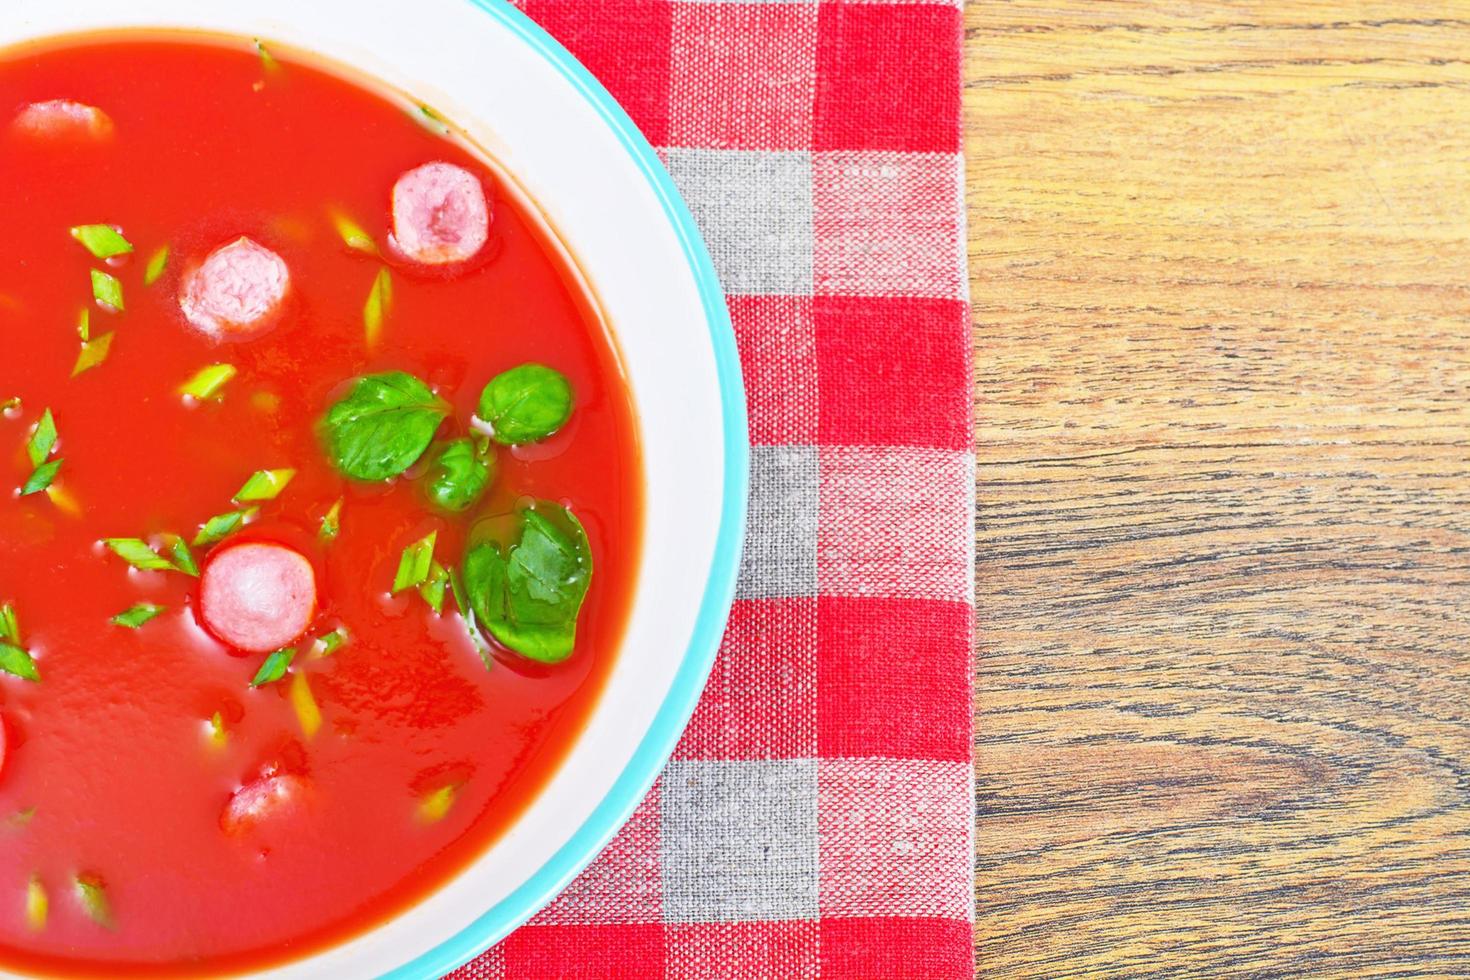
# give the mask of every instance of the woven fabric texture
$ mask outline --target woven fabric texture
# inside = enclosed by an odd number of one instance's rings
[[[728,295],[746,380],[754,451],[749,532],[735,607],[704,699],[660,782],[606,852],[550,907],[454,978],[939,978],[972,976],[973,844],[971,673],[974,455],[963,233],[960,97],[961,10],[957,2],[882,0],[751,2],[640,0],[526,0],[520,5],[605,83],[656,147],[692,209]]]

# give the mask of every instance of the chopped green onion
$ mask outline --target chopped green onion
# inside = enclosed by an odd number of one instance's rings
[[[214,746],[221,747],[226,743],[228,737],[224,721],[221,712],[216,711],[208,722],[208,737]]]
[[[8,412],[20,409],[22,405],[22,401],[20,397],[16,396],[12,396],[0,402],[0,412]]]
[[[428,577],[419,587],[420,594],[437,615],[443,612],[448,576],[446,569],[439,562],[433,561]]]
[[[80,339],[84,344],[90,340],[90,309],[84,306],[80,311],[78,319],[77,329]]]
[[[202,401],[215,397],[223,386],[238,372],[232,364],[218,363],[209,365],[201,369],[178,389],[179,393]]]
[[[391,309],[393,297],[391,274],[385,265],[377,273],[363,309],[363,314],[366,343],[369,349],[375,348],[380,340],[384,323]]]
[[[329,543],[335,540],[340,532],[340,517],[345,498],[338,498],[328,510],[321,520],[319,532],[320,540],[324,543]]]
[[[24,810],[20,811],[13,814],[4,821],[5,826],[13,828],[23,827],[29,824],[34,818],[37,812],[37,806],[32,806]]]
[[[50,487],[64,461],[63,459],[57,458],[44,463],[36,468],[21,488],[21,496],[26,496],[41,492]]]
[[[167,265],[170,255],[170,248],[167,244],[154,251],[146,266],[143,282],[145,286],[152,286],[162,275]]]
[[[406,547],[403,551],[393,585],[392,592],[396,594],[407,589],[419,586],[427,581],[433,564],[434,549],[437,535],[436,531]]]
[[[50,454],[56,443],[58,434],[51,410],[47,407],[38,421],[26,445],[28,456],[33,467],[39,466]]]
[[[336,230],[346,245],[353,250],[376,256],[380,254],[377,246],[374,240],[368,232],[346,215],[334,210],[331,214],[331,219]]]
[[[425,104],[419,104],[411,115],[424,127],[441,136],[447,136],[451,134],[451,129],[447,122],[433,109]]]
[[[100,304],[116,312],[122,312],[125,308],[121,283],[111,274],[94,269],[91,272],[91,280],[94,299]]]
[[[114,923],[104,884],[100,879],[90,875],[78,875],[75,880],[76,896],[85,913],[98,925],[108,929],[114,928]]]
[[[233,499],[238,502],[262,501],[274,499],[280,494],[295,475],[295,469],[259,470],[250,476],[240,490],[235,495]]]
[[[493,653],[478,629],[476,618],[473,608],[468,601],[462,577],[457,567],[449,567],[448,574],[451,591],[467,634],[487,670],[492,669],[494,661]]]
[[[201,528],[192,541],[194,547],[200,547],[214,543],[226,537],[255,518],[259,512],[259,507],[251,507],[244,510],[233,511],[211,517]]]
[[[27,924],[32,931],[39,931],[45,928],[47,922],[49,909],[49,902],[46,890],[38,875],[32,875],[28,882],[25,903],[25,909]]]
[[[33,682],[38,682],[40,678],[37,666],[30,653],[20,646],[6,642],[0,641],[0,671],[11,674],[22,679]]]
[[[164,536],[167,543],[167,553],[175,569],[191,576],[198,577],[199,569],[188,544],[183,537],[171,534]]]
[[[266,659],[249,686],[259,687],[276,681],[283,677],[295,656],[295,648],[285,648],[271,653]]]
[[[320,709],[312,692],[306,674],[298,672],[292,675],[288,695],[305,737],[310,741],[321,727],[322,719]]]
[[[421,800],[419,808],[419,816],[425,822],[430,823],[437,822],[445,817],[453,805],[458,789],[457,785],[451,784],[429,794]]]
[[[70,229],[71,235],[90,251],[93,256],[99,259],[105,259],[134,252],[134,246],[114,228],[105,224],[93,224],[74,227]]]
[[[137,604],[125,611],[111,618],[110,623],[132,629],[137,629],[152,619],[163,613],[166,609],[162,606],[144,602]]]
[[[268,73],[274,73],[280,69],[279,63],[260,40],[257,37],[253,42],[262,63],[263,69]]]
[[[12,604],[6,603],[0,606],[0,639],[17,645],[21,643],[18,617]]]
[[[72,373],[73,378],[103,363],[109,355],[114,333],[110,331],[93,340],[84,340],[82,345]]]
[[[318,638],[312,645],[313,656],[317,658],[324,658],[332,655],[345,644],[347,637],[346,629],[338,628]]]
[[[173,570],[175,566],[172,562],[156,553],[144,540],[134,538],[104,538],[104,544],[118,556],[134,567],[145,570]]]

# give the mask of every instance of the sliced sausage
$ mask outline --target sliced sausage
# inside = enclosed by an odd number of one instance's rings
[[[306,778],[267,767],[258,777],[247,783],[233,794],[221,812],[220,825],[224,833],[235,836],[247,833],[264,824],[290,816],[304,805],[309,788]]]
[[[316,586],[313,567],[307,558],[291,548],[275,543],[250,542],[222,547],[212,555],[202,572],[200,590],[200,613],[205,626],[222,641],[242,651],[267,652],[284,648],[303,634],[316,612]]]
[[[483,185],[477,176],[464,168],[445,162],[431,162],[404,173],[395,184],[392,195],[393,230],[392,241],[397,250],[413,261],[433,266],[466,261],[478,253],[487,241],[490,222],[490,213]]]
[[[213,251],[201,264],[185,275],[180,287],[179,305],[188,322],[213,339],[238,340],[251,339],[273,326],[282,308],[290,286],[290,274],[285,262],[277,254],[247,237],[242,237]]]
[[[49,140],[106,140],[113,134],[114,126],[110,117],[99,108],[70,100],[61,99],[32,103],[23,108],[12,121],[12,130],[26,136]]]

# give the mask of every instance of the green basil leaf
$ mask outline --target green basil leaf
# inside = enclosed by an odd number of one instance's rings
[[[385,480],[402,474],[425,452],[442,421],[450,412],[449,406],[435,395],[424,382],[405,372],[388,372],[359,378],[346,396],[330,407],[322,423],[322,438],[333,464],[348,477],[368,481]]]
[[[8,642],[0,641],[0,671],[11,674],[22,679],[33,682],[38,682],[40,678],[37,666],[28,651],[17,645]]]
[[[170,248],[167,244],[154,251],[146,266],[143,280],[145,286],[153,286],[165,271],[170,255]]]
[[[464,583],[479,622],[504,646],[533,660],[550,663],[564,660],[574,649],[577,618],[589,587],[593,565],[585,531],[574,515],[557,505],[542,500],[518,513],[517,541],[502,544],[491,539],[472,546],[465,558]]]
[[[392,590],[394,594],[423,584],[428,580],[433,564],[433,557],[437,534],[437,530],[403,549]]]
[[[271,653],[266,659],[250,684],[251,687],[260,687],[281,679],[285,674],[295,656],[295,648],[285,648]]]
[[[93,269],[91,273],[91,281],[94,298],[97,302],[110,309],[117,312],[122,312],[125,308],[121,283],[113,276],[105,272]]]
[[[94,224],[74,227],[70,229],[70,234],[92,253],[97,259],[106,259],[119,255],[132,253],[134,249],[132,244],[114,228],[105,224]]]
[[[63,459],[57,458],[44,463],[39,466],[34,470],[21,489],[21,496],[31,495],[45,490],[51,485],[64,461]]]
[[[229,380],[235,376],[237,370],[232,364],[218,363],[205,366],[178,388],[179,393],[202,401],[215,397]]]
[[[200,547],[218,542],[254,519],[259,513],[259,507],[251,507],[244,510],[233,511],[211,517],[199,530],[191,543],[196,547]]]
[[[573,405],[573,393],[566,376],[542,364],[526,363],[496,376],[483,389],[478,406],[478,417],[493,426],[495,441],[508,445],[517,445],[544,439],[559,430],[570,417]]]
[[[92,340],[87,340],[83,342],[72,372],[73,378],[103,363],[109,355],[114,332],[108,332]]]
[[[145,570],[174,570],[174,563],[160,556],[143,540],[135,538],[104,538],[104,544],[118,556],[134,567]]]
[[[494,453],[487,442],[461,437],[444,443],[432,461],[427,474],[426,493],[434,504],[447,511],[457,513],[468,509],[481,498],[493,479],[496,463]]]
[[[233,499],[238,502],[265,501],[274,499],[282,492],[296,474],[294,469],[287,468],[283,469],[257,471],[249,477]]]
[[[137,629],[152,619],[166,611],[165,607],[145,602],[137,604],[110,619],[110,623],[132,629]]]
[[[37,467],[48,458],[57,441],[58,435],[51,409],[46,408],[26,444],[27,454],[33,468]]]

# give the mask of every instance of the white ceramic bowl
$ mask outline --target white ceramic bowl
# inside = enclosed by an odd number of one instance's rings
[[[637,408],[646,464],[646,532],[631,621],[608,687],[564,764],[513,828],[483,856],[419,905],[338,947],[264,973],[270,977],[437,977],[492,945],[546,904],[600,849],[626,819],[672,751],[707,677],[731,602],[744,525],[748,458],[744,397],[733,337],[714,271],[693,222],[655,154],[603,88],[555,42],[502,0],[424,0],[392,5],[352,0],[253,0],[235,3],[171,0],[5,0],[0,5],[0,45],[56,34],[122,28],[183,27],[275,39],[359,69],[441,110],[462,126],[539,205],[591,284],[622,348]]]

